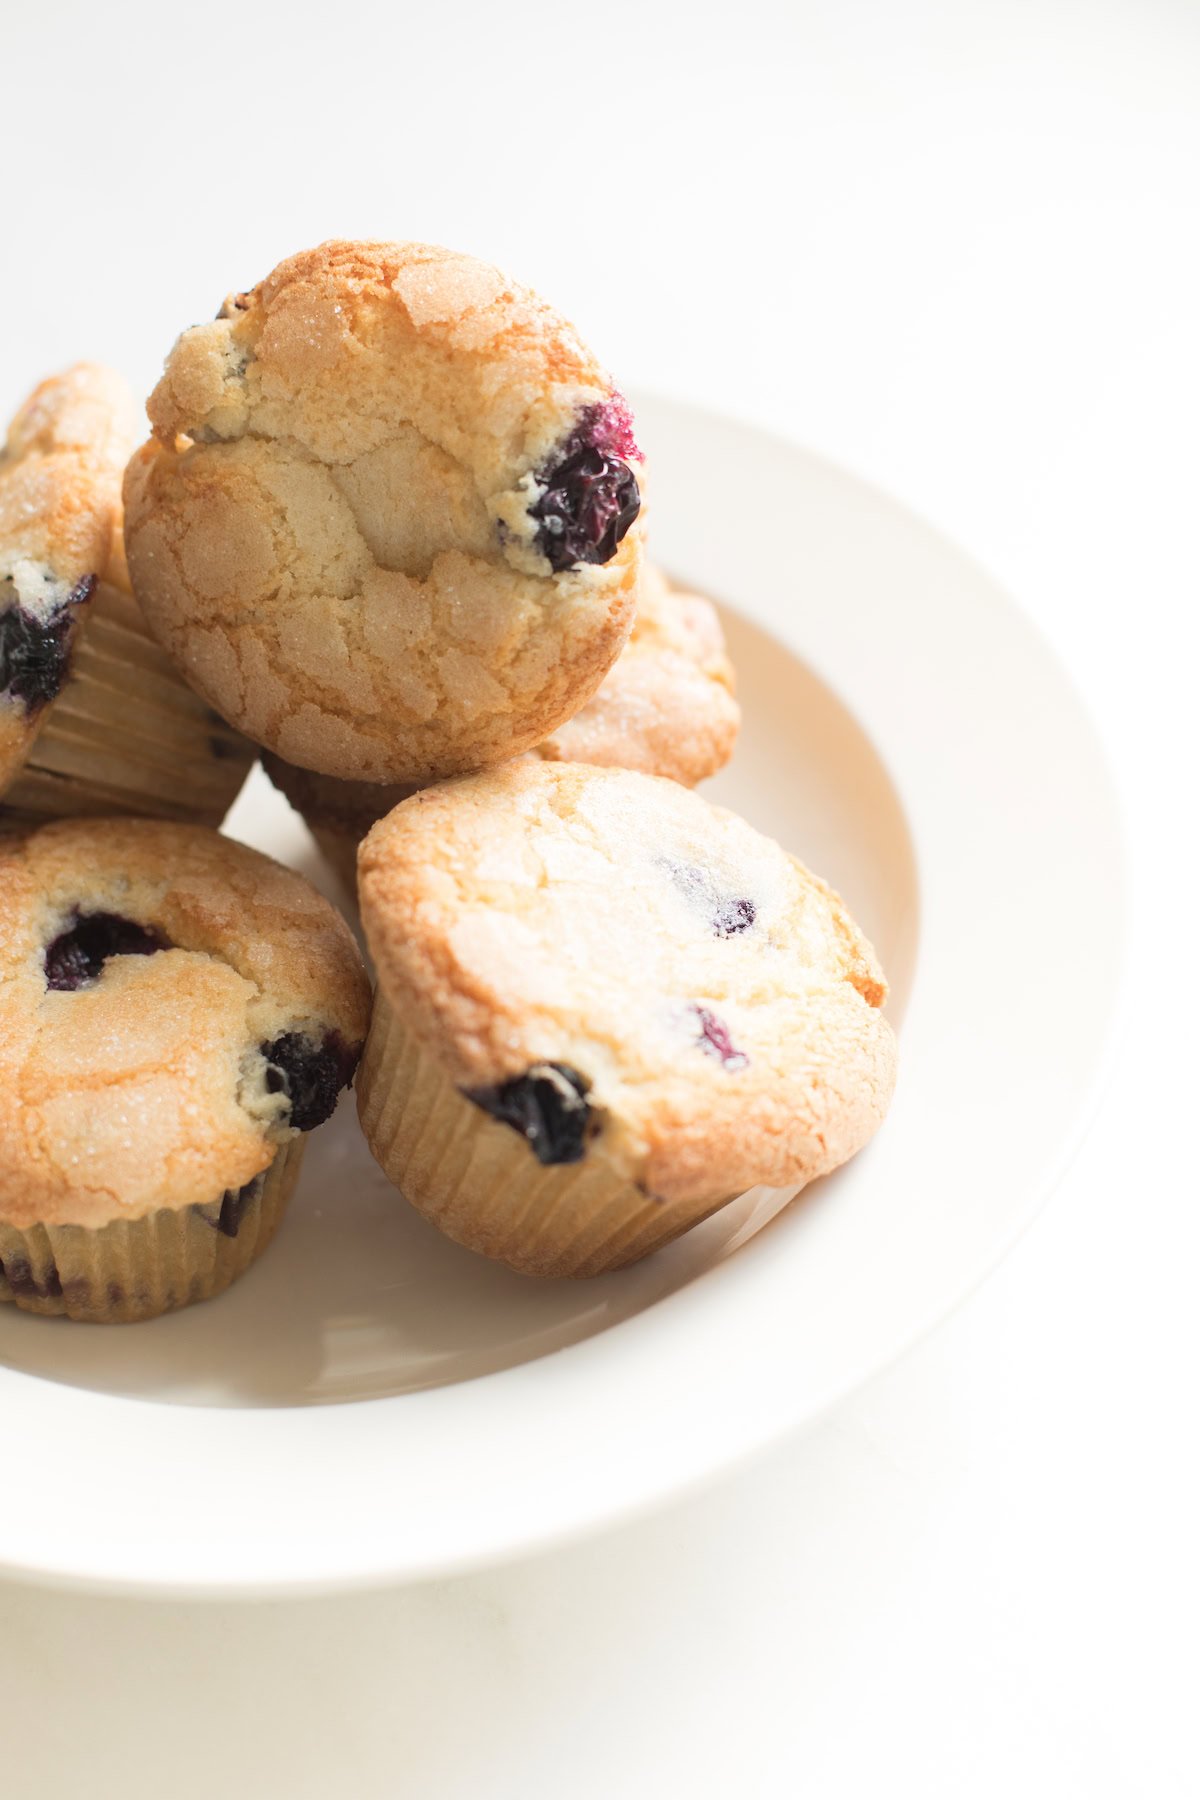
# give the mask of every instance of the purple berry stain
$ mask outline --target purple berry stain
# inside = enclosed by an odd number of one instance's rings
[[[560,450],[536,473],[541,492],[529,511],[538,524],[535,543],[556,573],[584,564],[607,564],[640,512],[641,500],[637,480],[626,458],[639,456],[628,411],[620,398],[588,408]]]
[[[724,939],[740,934],[754,925],[757,915],[755,903],[749,898],[722,894],[710,873],[694,864],[666,860],[665,865],[673,881],[688,899],[706,912],[714,936]]]
[[[311,1131],[329,1118],[335,1109],[340,1091],[351,1086],[359,1054],[336,1032],[326,1033],[319,1042],[299,1032],[289,1032],[259,1046],[267,1065],[266,1083],[269,1092],[285,1094],[290,1106],[290,1125],[301,1132]]]
[[[79,582],[63,602],[44,618],[38,618],[17,603],[0,612],[0,692],[20,701],[30,713],[38,710],[58,696],[67,674],[76,609],[88,600],[95,587],[95,577],[89,575]]]
[[[96,981],[109,958],[124,956],[146,956],[170,948],[168,940],[160,933],[122,916],[105,912],[76,915],[69,926],[47,946],[43,960],[47,989],[66,992],[75,991]]]
[[[593,1111],[586,1098],[590,1084],[578,1071],[559,1063],[536,1064],[521,1075],[497,1085],[463,1090],[465,1097],[495,1118],[523,1135],[540,1163],[548,1166],[574,1163],[583,1159]]]
[[[755,922],[757,911],[753,902],[746,898],[737,898],[724,905],[714,919],[714,928],[718,937],[727,937],[736,935],[750,928]]]
[[[706,1052],[719,1060],[727,1071],[736,1072],[749,1066],[749,1057],[734,1045],[727,1026],[719,1017],[708,1009],[697,1004],[690,1008],[700,1027],[697,1043]]]

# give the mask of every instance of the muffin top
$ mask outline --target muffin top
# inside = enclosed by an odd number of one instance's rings
[[[716,1200],[759,1182],[780,1185],[811,1178],[841,1163],[871,1135],[886,1110],[894,1079],[894,1036],[879,1010],[887,992],[872,950],[833,891],[747,823],[674,783],[628,771],[526,761],[417,793],[374,827],[359,852],[359,904],[383,993],[468,1097],[528,1136],[532,1151],[547,1164],[600,1155],[648,1192],[670,1200]]]
[[[287,260],[256,288],[229,298],[216,320],[183,333],[148,404],[154,436],[131,463],[126,483],[127,547],[135,591],[154,629],[185,666],[191,680],[226,717],[292,763],[343,778],[415,783],[499,760],[529,748],[584,703],[616,658],[631,625],[640,563],[642,463],[626,404],[572,327],[548,305],[493,267],[439,248],[416,244],[332,242]]]
[[[633,634],[597,692],[579,713],[528,754],[549,761],[574,761],[633,768],[690,785],[716,772],[731,756],[740,722],[740,710],[733,696],[734,677],[716,610],[705,598],[672,589],[658,569],[644,568]],[[415,791],[411,785],[342,780],[297,767],[268,751],[260,759],[270,779],[313,828],[362,838],[375,821]]]
[[[106,574],[119,521],[121,475],[133,444],[134,406],[122,378],[101,366],[83,363],[43,382],[16,413],[0,456],[0,795],[15,776],[66,678],[73,643],[98,580]]]
[[[282,1140],[322,1122],[353,1075],[368,1018],[369,988],[351,933],[335,910],[301,877],[242,845],[201,827],[128,819],[67,821],[0,838],[0,1220],[23,1228],[35,1223],[97,1225],[170,1207],[209,1203],[246,1185],[270,1164]]]
[[[535,754],[545,759],[620,767],[660,775],[690,787],[716,773],[731,757],[742,717],[734,695],[734,675],[716,608],[704,597],[672,588],[663,572],[648,564],[643,568],[633,632],[621,655],[590,702],[536,747]]]

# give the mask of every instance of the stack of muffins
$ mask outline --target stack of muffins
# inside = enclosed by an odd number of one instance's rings
[[[894,1080],[894,1045],[875,956],[834,893],[779,847],[690,790],[728,761],[740,721],[717,614],[644,562],[647,474],[628,406],[565,319],[491,266],[426,245],[334,242],[293,258],[177,341],[148,405],[152,436],[132,457],[132,409],[117,377],[85,365],[41,385],[11,425],[0,477],[0,1301],[85,1320],[140,1320],[221,1292],[268,1244],[294,1186],[306,1140],[352,1083],[370,1150],[403,1196],[459,1242],[536,1276],[599,1274],[645,1256],[751,1185],[798,1186],[852,1156],[882,1120]],[[219,834],[219,825],[258,756],[356,898],[377,976],[374,997],[348,925],[301,877]]]

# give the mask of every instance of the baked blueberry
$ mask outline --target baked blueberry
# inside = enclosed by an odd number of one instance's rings
[[[467,1098],[497,1120],[512,1127],[526,1139],[540,1163],[547,1166],[573,1163],[582,1160],[593,1112],[586,1098],[590,1084],[579,1072],[561,1063],[546,1063],[533,1066],[523,1074],[496,1085],[463,1090]]]
[[[675,883],[688,898],[706,912],[713,934],[719,938],[731,937],[747,930],[755,923],[757,912],[756,904],[749,898],[722,894],[712,873],[692,863],[678,863],[666,858],[666,865]]]
[[[227,1190],[223,1196],[215,1228],[224,1235],[232,1239],[236,1239],[247,1211],[262,1191],[264,1178],[260,1175],[236,1191]]]
[[[6,1259],[0,1259],[0,1281],[6,1281],[13,1295],[19,1301],[23,1299],[47,1300],[62,1297],[62,1283],[56,1266],[51,1260],[36,1276],[29,1259],[18,1256],[11,1256]]]
[[[94,981],[109,958],[128,955],[145,956],[169,948],[168,940],[160,933],[114,913],[98,912],[76,917],[66,931],[59,934],[46,949],[44,961],[47,988],[59,991],[74,991]]]
[[[95,577],[90,574],[77,583],[67,596],[43,616],[36,616],[17,603],[0,612],[0,692],[20,701],[32,713],[56,698],[66,677],[70,658],[71,639],[78,608],[89,600],[95,588]]]
[[[698,1042],[703,1049],[718,1059],[725,1068],[731,1072],[748,1067],[749,1058],[733,1044],[728,1027],[715,1013],[696,1004],[692,1009],[699,1026]]]
[[[613,450],[612,407],[602,405],[589,409],[558,455],[538,472],[539,497],[528,511],[538,523],[534,542],[556,573],[584,564],[607,564],[640,513],[641,498],[637,480],[628,463]]]
[[[339,1093],[352,1085],[359,1050],[350,1047],[336,1032],[326,1033],[318,1042],[301,1033],[287,1032],[259,1046],[268,1066],[266,1077],[268,1092],[285,1094],[290,1106],[289,1120],[294,1129],[306,1132],[325,1122],[335,1110]]]

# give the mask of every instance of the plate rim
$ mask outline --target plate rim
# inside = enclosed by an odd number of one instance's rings
[[[673,1472],[659,1470],[617,1494],[597,1486],[555,1522],[537,1514],[509,1521],[503,1531],[434,1548],[399,1547],[399,1553],[317,1558],[318,1567],[202,1569],[127,1566],[81,1536],[59,1554],[22,1554],[0,1540],[0,1575],[41,1584],[112,1593],[215,1598],[329,1593],[385,1586],[461,1573],[555,1547],[628,1520],[699,1489],[764,1452],[787,1433],[815,1423],[857,1388],[906,1354],[966,1300],[1027,1230],[1073,1159],[1091,1126],[1111,1068],[1127,995],[1130,881],[1125,826],[1107,749],[1086,702],[1048,637],[970,554],[879,487],[791,440],[710,410],[663,397],[638,395],[637,410],[690,435],[747,441],[782,465],[803,462],[813,483],[825,482],[906,528],[943,560],[968,574],[979,599],[985,591],[1004,624],[1017,627],[1072,714],[1070,725],[1106,814],[1108,866],[1117,890],[1109,896],[1111,989],[1102,1031],[1066,1129],[985,1250],[933,1308],[927,1306],[885,1353],[849,1368],[809,1395],[796,1417],[783,1404],[753,1415],[733,1443],[728,1433],[705,1455],[679,1459]],[[681,1289],[587,1340],[550,1352],[540,1359],[456,1384],[477,1392],[553,1380],[567,1358],[576,1365],[637,1339],[647,1320],[673,1306],[676,1318],[699,1306],[725,1264],[718,1264]],[[738,607],[814,669],[853,714],[892,780],[912,838],[922,916],[925,910],[926,873],[909,799],[870,717],[818,659],[798,629],[758,608]],[[211,1409],[210,1420],[246,1422],[382,1412],[418,1403],[423,1411],[454,1388],[306,1408]],[[111,1409],[150,1408],[158,1414],[198,1414],[162,1401],[68,1390],[68,1405],[83,1403],[99,1420]],[[59,1393],[59,1383],[0,1367],[0,1395],[15,1382]],[[920,995],[928,948],[923,916],[913,972],[913,1000]],[[765,1251],[761,1235],[732,1261],[761,1263]],[[714,579],[707,584],[727,604],[731,599]],[[677,568],[682,559],[668,551],[662,560]],[[206,1423],[194,1436],[221,1435]],[[228,1432],[231,1441],[244,1434],[244,1424]],[[859,1162],[869,1168],[870,1149]]]

